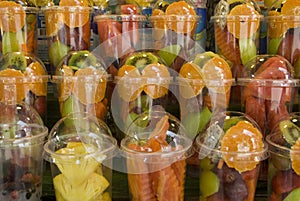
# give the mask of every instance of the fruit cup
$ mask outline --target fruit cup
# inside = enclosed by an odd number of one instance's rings
[[[36,57],[32,55],[19,52],[11,52],[4,55],[0,58],[0,98],[0,102],[9,106],[15,106],[19,105],[23,103],[32,106],[45,121],[47,112],[47,89],[48,77],[46,69],[42,61]]]
[[[112,138],[109,130],[106,124],[93,116],[81,113],[74,113],[74,115],[69,115],[59,120],[53,127],[48,140],[44,146],[44,159],[50,163],[50,167],[53,179],[53,183],[55,192],[56,200],[75,200],[96,201],[94,200],[109,201],[111,200],[112,168],[112,159],[116,146],[116,140]]]
[[[231,88],[234,83],[230,66],[222,57],[212,52],[206,52],[201,54],[197,54],[192,61],[186,63],[181,67],[177,81],[179,86],[180,102],[180,112],[182,122],[190,138],[194,139],[196,135],[204,129],[214,115],[218,115],[219,113],[228,109],[229,105]]]
[[[1,1],[0,4],[0,41],[1,39],[0,46],[0,55],[5,54],[11,52],[23,52],[27,53],[36,54],[37,46],[37,37],[36,33],[38,9],[33,7],[23,7],[15,2],[11,1]]]
[[[52,78],[52,82],[56,85],[56,88],[58,92],[58,100],[60,108],[60,113],[61,117],[64,117],[71,113],[80,112],[85,112],[89,114],[93,115],[102,120],[105,120],[107,114],[108,100],[106,96],[107,83],[110,79],[104,68],[94,54],[85,49],[81,51],[77,51],[69,52],[67,56],[62,60],[60,64],[57,68],[56,73]]]
[[[195,46],[200,44],[195,43],[195,31],[199,22],[199,17],[196,13],[193,6],[189,4],[185,1],[180,1],[167,4],[163,7],[160,6],[154,7],[152,14],[149,18],[151,22],[152,26],[152,34],[154,45],[154,49],[157,53],[164,61],[166,65],[179,72],[179,70],[184,61],[185,61],[191,56],[196,53],[193,51],[200,48],[195,48]]]
[[[158,57],[151,52],[143,52],[136,52],[127,57],[119,70],[115,79],[116,86],[112,93],[111,100],[112,107],[111,108],[112,117],[114,118],[114,122],[120,132],[118,139],[123,138],[127,128],[132,122],[137,117],[144,112],[148,112],[155,108],[158,108],[162,110],[168,110],[167,105],[172,103],[170,98],[171,94],[170,92],[172,85],[172,78],[168,67],[161,63]],[[172,101],[176,101],[175,97]]]
[[[268,143],[270,155],[269,161],[268,182],[268,193],[270,201],[290,201],[299,199],[300,185],[300,173],[299,166],[300,160],[299,156],[300,152],[300,145],[299,141],[300,131],[299,116],[291,116],[290,119],[285,120],[280,122],[280,130],[277,130],[268,135],[266,139]]]
[[[67,53],[71,51],[89,50],[90,46],[90,38],[91,30],[90,32],[91,13],[92,9],[86,5],[87,6],[70,6],[72,5],[62,6],[60,2],[60,6],[53,6],[44,8],[46,25],[46,34],[48,39],[49,45],[48,52],[49,50],[49,57],[51,66],[50,73],[55,75],[55,71],[60,62]],[[85,2],[84,0],[79,2]]]
[[[236,200],[243,201],[254,201],[255,193],[259,171],[260,163],[268,157],[267,144],[264,143],[262,134],[257,125],[249,116],[239,112],[227,112],[221,113],[211,121],[209,127],[196,137],[195,146],[198,153],[199,160],[200,176],[199,184],[200,190],[200,200],[210,201],[213,200],[228,200],[232,201]]]
[[[143,200],[147,199],[152,200],[175,200],[184,201],[184,195],[185,171],[186,164],[185,160],[191,153],[192,140],[186,137],[182,126],[176,118],[168,113],[157,111],[152,111],[149,113],[145,113],[135,120],[128,129],[126,134],[129,135],[121,141],[121,149],[126,159],[128,180],[128,184],[131,197],[131,200]]]
[[[1,141],[0,146],[1,161],[0,166],[0,200],[29,201],[40,201],[42,196],[43,161],[42,159],[43,147],[48,131],[47,127],[37,124],[33,121],[30,123],[25,123],[20,121],[16,123],[2,123],[1,121],[0,128],[1,132],[0,137]]]

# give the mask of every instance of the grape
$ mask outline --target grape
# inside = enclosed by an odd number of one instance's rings
[[[225,195],[230,199],[228,200],[241,201],[245,201],[248,196],[248,191],[247,187],[245,183],[242,179],[238,179],[229,185],[225,184],[224,187],[224,191]]]
[[[200,168],[204,170],[211,170],[214,166],[214,165],[211,160],[207,157],[206,157],[201,160],[200,161]]]
[[[209,170],[205,170],[201,172],[200,177],[200,183],[199,181],[201,195],[204,197],[207,197],[216,193],[219,189],[219,179],[216,174]]]

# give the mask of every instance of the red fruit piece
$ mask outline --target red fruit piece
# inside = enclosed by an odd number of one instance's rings
[[[272,187],[273,191],[277,194],[282,194],[287,193],[296,188],[300,187],[300,176],[297,175],[297,174],[290,170],[286,170],[288,171],[279,171],[272,179]]]
[[[248,96],[247,98],[246,96],[245,109],[246,107],[245,112],[247,114],[255,120],[261,129],[264,134],[265,129],[266,117],[265,99],[260,99],[252,96]]]
[[[109,19],[103,20],[105,19],[102,19],[98,21],[98,30],[100,42],[103,42],[109,39],[119,35],[122,31],[122,25],[120,22],[113,20]]]
[[[121,14],[133,15],[138,14],[138,9],[136,5],[132,4],[124,4],[126,5],[121,5]]]
[[[285,120],[290,118],[290,115],[284,102],[270,101],[266,101],[267,114],[267,118],[268,122],[267,121],[268,129],[268,130],[273,131],[278,128],[278,125],[280,121]]]

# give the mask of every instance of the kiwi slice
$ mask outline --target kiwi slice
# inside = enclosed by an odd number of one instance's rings
[[[284,138],[290,145],[294,145],[299,137],[300,137],[300,128],[292,122],[289,120],[284,120],[279,123],[280,132],[281,131],[282,133]]]
[[[97,62],[97,58],[91,53],[87,50],[83,50],[81,51],[73,52],[68,62],[69,67],[70,66],[74,66],[79,68],[83,68],[91,66],[96,67]]]
[[[140,70],[142,70],[146,65],[154,63],[158,63],[159,62],[158,57],[157,57],[153,54],[149,52],[139,52],[135,53],[128,58],[127,59],[125,62],[126,65],[132,65],[136,67]]]
[[[225,133],[229,128],[230,128],[235,125],[240,121],[243,119],[240,117],[232,117],[230,118],[225,120],[223,125],[223,129]]]
[[[27,62],[26,58],[24,54],[20,52],[12,52],[5,55],[5,63],[2,67],[1,69],[9,68],[19,70],[22,72],[24,72],[27,66]]]

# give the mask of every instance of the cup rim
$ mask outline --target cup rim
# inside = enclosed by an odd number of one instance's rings
[[[164,19],[163,20],[168,22],[169,21],[182,21],[186,22],[193,21],[197,21],[201,19],[201,16],[197,15],[192,15],[188,14],[190,15],[163,15],[149,16],[149,19],[152,21],[156,21],[160,20]]]
[[[112,80],[112,75],[110,74],[104,73],[101,75],[94,75],[76,76],[67,76],[53,75],[51,79],[51,82],[54,83],[59,84],[63,82],[69,82],[80,81],[88,83],[95,83],[93,84],[107,82]]]
[[[137,83],[148,84],[171,84],[173,82],[173,78],[172,76],[168,77],[142,77],[144,76],[138,77],[125,77],[115,76],[114,78],[114,82],[117,84]]]
[[[223,85],[226,86],[230,85],[231,86],[235,86],[236,82],[236,80],[234,78],[230,79],[212,80],[205,81],[202,79],[194,79],[186,78],[178,76],[176,79],[179,86],[187,86],[187,84],[192,85],[199,85],[214,86],[218,86],[218,87]]]
[[[136,14],[132,15],[128,14],[107,14],[103,15],[98,15],[94,17],[94,21],[96,22],[108,20],[108,19],[116,21],[146,21],[146,17],[144,15]]]
[[[93,8],[86,6],[63,6],[55,5],[53,6],[49,6],[41,8],[42,11],[53,12],[62,12],[66,10],[69,12],[76,12],[80,11],[85,12],[92,12],[93,10]]]
[[[271,138],[275,136],[279,136],[282,135],[278,132],[276,132],[271,134],[270,134],[266,136],[266,141],[270,146],[275,147],[278,149],[282,150],[284,152],[290,152],[291,150],[291,149],[285,146],[281,145],[278,144],[272,141]],[[300,151],[296,151],[296,153],[300,153]],[[272,152],[271,149],[270,152]]]
[[[15,11],[14,14],[23,13],[25,10],[25,13],[38,13],[39,9],[37,7],[21,6],[23,7],[16,6],[14,7],[2,7],[0,8],[1,14],[11,14],[12,8]]]
[[[5,85],[18,84],[31,84],[40,83],[44,83],[48,82],[48,81],[50,77],[49,75],[42,75],[40,76],[27,76],[29,77],[25,76],[20,76],[8,77],[10,76],[4,77],[0,77],[0,83]]]
[[[296,87],[300,86],[300,79],[268,79],[250,78],[237,78],[237,85],[244,86],[249,85],[247,84],[256,82],[256,86],[261,87]]]
[[[232,21],[243,21],[241,22],[249,21],[253,21],[254,19],[256,22],[258,18],[261,22],[264,18],[264,15],[231,15],[233,16],[225,15],[216,15],[218,16],[213,16],[211,17],[211,21],[223,20]]]
[[[276,20],[275,22],[276,23],[282,23],[282,21],[276,21],[280,19],[282,19],[284,21],[288,21],[293,20],[300,21],[300,15],[279,15],[275,16],[267,16],[263,17],[265,18],[267,22],[272,20],[272,21]],[[291,23],[290,21],[289,23]]]

